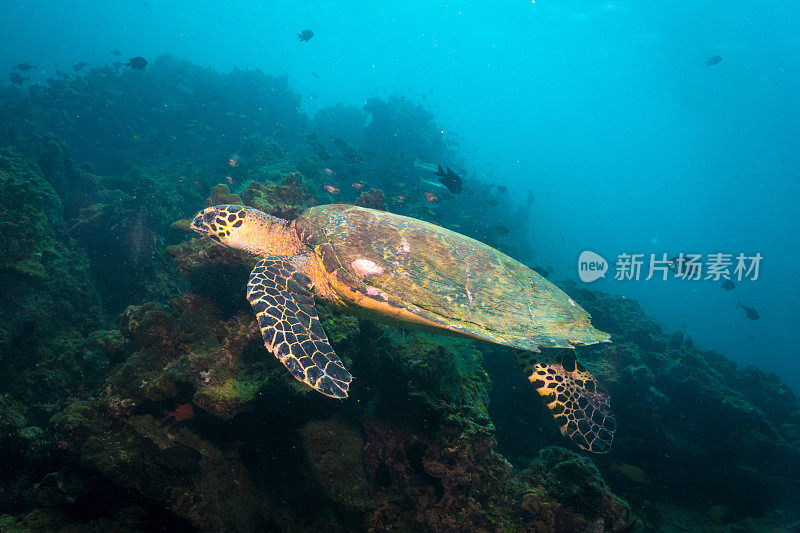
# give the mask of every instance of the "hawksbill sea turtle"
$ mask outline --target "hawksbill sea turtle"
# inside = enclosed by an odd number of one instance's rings
[[[568,348],[608,341],[609,336],[591,326],[589,314],[557,287],[523,264],[483,243],[438,226],[417,219],[350,205],[333,204],[311,207],[290,222],[241,205],[216,205],[199,212],[191,222],[191,229],[219,243],[263,257],[250,274],[246,295],[255,313],[266,346],[296,378],[329,397],[346,399],[352,378],[332,348],[315,310],[315,298],[343,307],[349,312],[396,324],[479,339],[515,348],[516,359],[547,405],[563,433],[584,449],[601,454],[609,450],[616,427],[607,390],[566,350],[544,350],[539,348]]]

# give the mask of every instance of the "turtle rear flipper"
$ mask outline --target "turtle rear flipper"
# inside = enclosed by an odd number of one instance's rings
[[[317,314],[312,291],[313,283],[287,257],[267,257],[258,262],[250,275],[247,290],[247,297],[255,313],[266,346],[289,370],[294,377],[327,396],[335,398],[346,398],[352,377],[331,347]]]
[[[544,401],[559,426],[562,433],[570,438],[581,448],[596,453],[606,453],[610,448],[616,428],[616,423],[610,408],[610,396],[606,390],[593,375],[577,362],[572,354],[567,354],[562,357],[560,363],[540,363],[532,360],[535,355],[529,352],[517,352],[517,359],[526,372],[528,378]]]

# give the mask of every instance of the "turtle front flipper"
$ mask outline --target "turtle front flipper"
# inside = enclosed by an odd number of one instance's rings
[[[255,313],[266,347],[287,367],[294,377],[327,396],[335,398],[346,398],[352,377],[335,353],[318,318],[312,291],[313,283],[306,275],[299,271],[288,257],[267,257],[258,262],[250,275],[247,290],[247,297]]]
[[[610,397],[604,386],[598,382],[594,376],[578,363],[572,354],[565,354],[558,363],[548,363],[536,362],[534,353],[517,351],[517,360],[525,371],[528,378],[544,401],[559,426],[562,433],[572,439],[580,448],[596,453],[606,453],[610,448],[616,428],[616,423],[610,408]]]

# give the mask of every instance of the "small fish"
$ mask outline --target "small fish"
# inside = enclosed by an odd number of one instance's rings
[[[77,72],[81,71],[86,67],[90,65],[86,62],[80,62],[72,65],[73,70]]]
[[[502,194],[506,194],[507,192],[507,187],[503,185],[499,185],[496,187],[498,192]]]
[[[427,201],[431,203],[440,201],[439,200],[438,198],[434,193],[426,191],[422,193]]]
[[[337,195],[340,193],[340,189],[337,187],[330,185],[324,185],[324,187],[330,194]]]
[[[722,57],[718,55],[714,55],[705,60],[705,65],[707,66],[711,66],[719,64],[722,60]]]
[[[460,193],[463,188],[461,177],[458,175],[447,166],[446,172],[440,164],[435,175],[439,177],[439,181],[452,193]]]
[[[335,170],[334,172],[332,169],[325,167],[327,168],[324,168],[325,173],[329,176],[331,176],[335,174]]]
[[[501,236],[509,235],[510,231],[506,226],[499,224],[497,225],[491,226],[490,225],[489,230]]]
[[[497,200],[493,198],[490,197],[485,200],[486,204],[490,206],[491,207],[496,207],[500,205],[500,202]]]
[[[310,74],[317,79],[320,79],[320,77],[317,73],[313,72]]]
[[[230,176],[225,176],[225,178],[228,182],[230,185],[234,185],[234,181],[232,177]]]
[[[540,274],[542,277],[546,278],[550,275],[551,275],[554,269],[551,267],[545,267],[537,264],[533,268],[533,270]]]
[[[753,308],[742,304],[739,302],[737,302],[737,307],[741,307],[744,311],[746,318],[753,320],[757,320],[760,318],[760,314]]]
[[[307,29],[300,32],[297,36],[299,41],[304,42],[308,42],[314,35],[313,31],[309,29]]]
[[[391,200],[397,203],[402,204],[406,202],[407,200],[407,196],[403,195],[399,195],[391,198]]]
[[[683,276],[687,273],[685,269],[689,260],[688,258],[681,255],[682,256],[676,256],[668,259],[668,268],[674,273],[679,276]]]
[[[118,50],[112,50],[110,53],[114,56],[118,57],[122,55],[122,54],[123,53]]]
[[[610,470],[616,471],[616,472],[632,481],[639,483],[649,483],[650,481],[645,471],[638,467],[626,463],[614,462],[610,465]]]
[[[728,508],[724,505],[714,505],[707,510],[704,516],[711,521],[716,524],[720,524],[724,523],[729,514]],[[795,523],[794,526],[800,525],[800,523]]]
[[[154,455],[154,459],[163,466],[182,474],[192,474],[200,470],[199,465],[203,457],[201,453],[191,447],[178,443],[178,444],[157,452]]]
[[[175,410],[166,412],[165,416],[162,420],[162,423],[170,419],[174,420],[176,422],[181,422],[187,420],[193,420],[195,412],[191,403],[184,403],[176,408]]]
[[[20,70],[26,72],[37,68],[36,66],[28,64],[29,63],[22,63],[15,66],[14,69]]]
[[[68,442],[64,440],[58,440],[56,443],[58,449],[63,450],[67,450],[69,446]]]
[[[425,186],[428,186],[444,190],[448,189],[447,188],[446,186],[438,182],[434,182],[429,180],[420,180],[420,183]]]
[[[193,180],[193,182],[199,192],[204,192],[204,189],[200,182],[197,180]]]
[[[735,288],[735,284],[732,280],[728,279],[727,279],[722,282],[721,288],[726,291],[734,290],[733,289]]]
[[[413,167],[417,168],[421,168],[432,172],[436,172],[437,170],[437,166],[433,164],[425,163],[418,160],[414,160]]]
[[[329,137],[330,141],[340,150],[345,158],[353,162],[359,163],[363,161],[357,151],[350,146],[350,145],[343,140],[335,137]]]
[[[30,77],[24,77],[19,74],[16,72],[12,72],[9,76],[10,81],[15,85],[19,85],[30,79]]]
[[[239,161],[240,159],[238,154],[233,154],[228,160],[228,164],[232,167],[238,167],[239,165]]]
[[[147,65],[147,60],[142,57],[136,56],[138,57],[131,58],[127,64],[131,68],[135,70],[141,70],[145,69]]]
[[[363,189],[364,185],[363,183],[355,182],[350,185],[357,190]]]

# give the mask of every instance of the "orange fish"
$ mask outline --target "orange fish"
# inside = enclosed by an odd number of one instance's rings
[[[324,188],[330,193],[334,195],[338,195],[340,193],[340,189],[334,186],[330,185],[324,185]]]
[[[239,158],[238,154],[233,154],[228,160],[228,164],[232,167],[238,167],[239,163]]]
[[[438,202],[438,198],[434,193],[425,191],[424,194],[426,201],[431,202]]]
[[[405,195],[397,195],[399,196],[392,197],[392,200],[396,202],[401,204],[406,202],[407,198]]]
[[[67,441],[62,440],[58,440],[56,444],[57,444],[57,446],[60,450],[64,450],[68,449],[69,445]]]
[[[166,421],[172,418],[176,422],[181,422],[187,420],[192,420],[194,417],[194,411],[193,407],[191,403],[186,403],[177,407],[174,411],[170,411],[166,412],[166,415],[163,420]]]
[[[229,184],[233,185],[234,183],[234,181],[231,176],[225,176],[225,178],[229,183]]]
[[[364,187],[364,185],[363,183],[355,182],[350,185],[357,190],[359,190]]]

